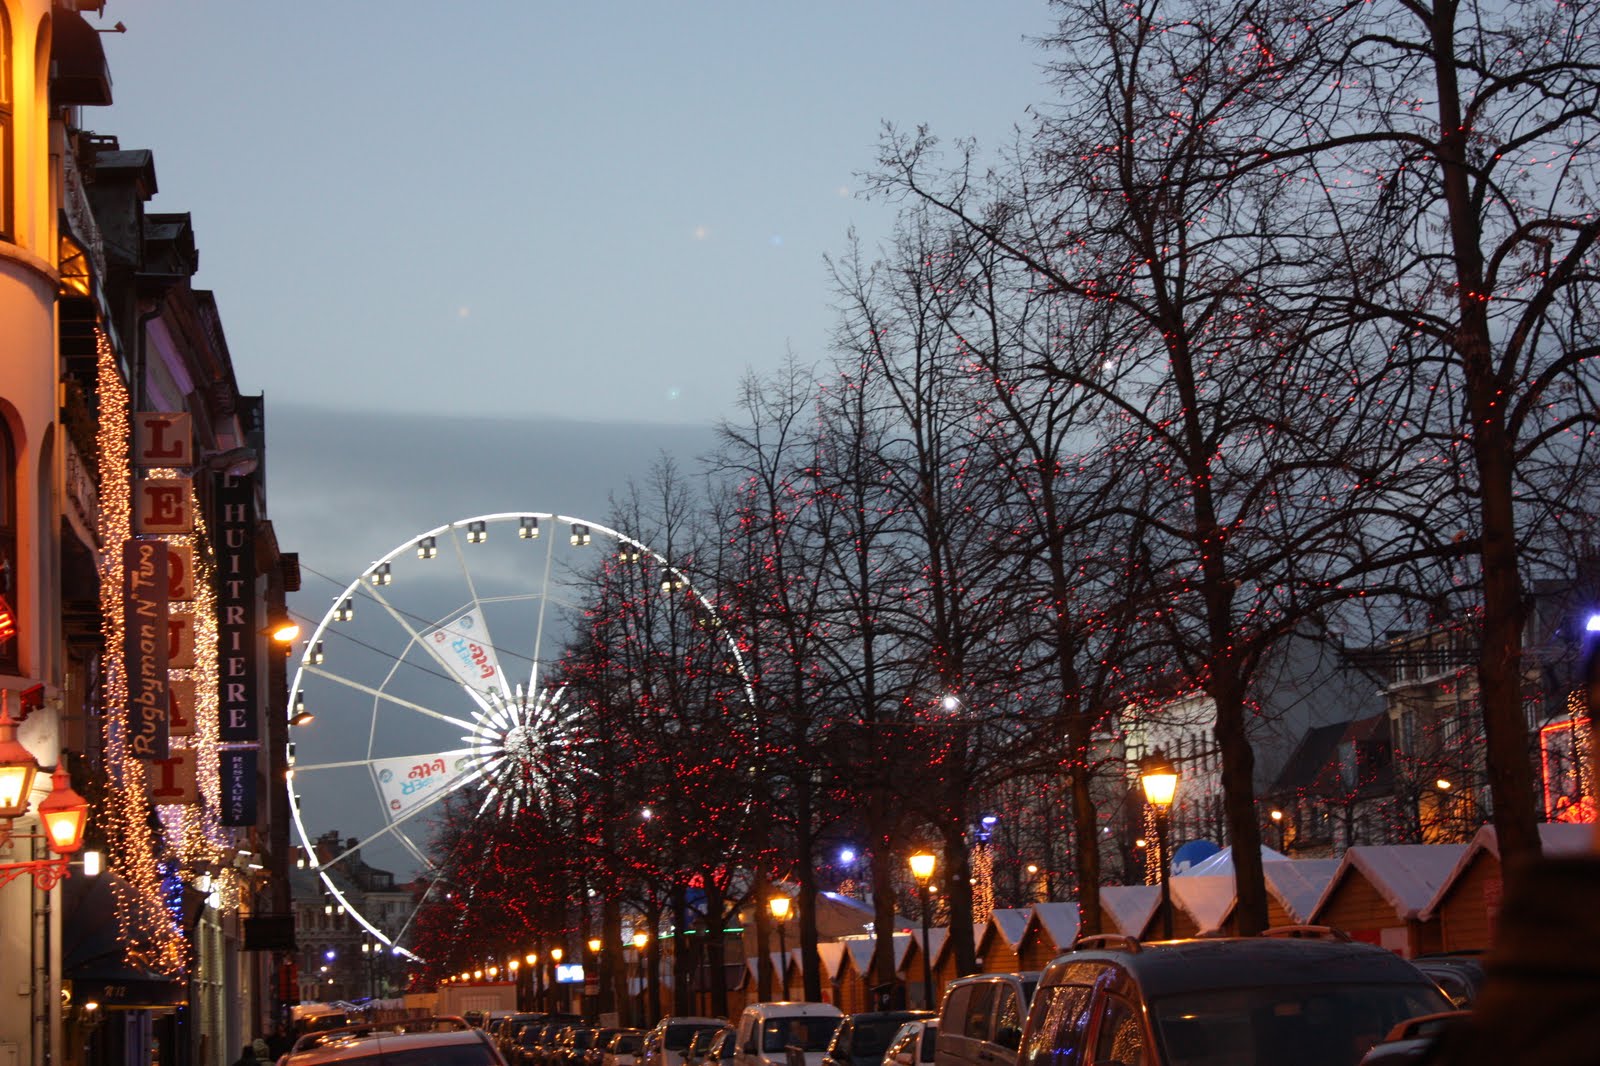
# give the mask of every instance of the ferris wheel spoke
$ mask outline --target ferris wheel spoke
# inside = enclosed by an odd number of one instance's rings
[[[539,597],[530,667],[528,690],[529,694],[538,693],[539,673],[541,661],[543,635],[547,611],[550,600],[551,577],[554,555],[554,536],[546,545],[544,565],[540,586],[541,593]]]
[[[408,839],[399,831],[399,827],[440,803],[448,796],[481,777],[482,769],[473,769],[454,781],[445,789],[424,801],[387,824],[328,860],[319,862],[319,867],[324,869],[333,866],[379,840],[392,835],[404,841]]]
[[[472,722],[440,712],[382,690],[314,666],[305,666],[305,672],[414,712],[470,731],[474,727]]]

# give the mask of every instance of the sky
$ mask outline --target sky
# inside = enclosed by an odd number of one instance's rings
[[[1052,27],[1047,0],[741,0],[391,2],[192,0],[110,0],[95,24],[127,30],[103,36],[116,102],[84,114],[85,127],[154,153],[159,189],[148,210],[192,213],[201,259],[195,286],[215,291],[241,390],[266,394],[268,506],[281,547],[300,554],[304,584],[290,608],[313,626],[367,565],[425,530],[481,513],[521,510],[599,519],[664,454],[687,467],[713,446],[745,374],[826,361],[837,316],[825,256],[844,252],[853,228],[870,250],[890,233],[896,207],[859,195],[885,123],[1001,147],[1047,93],[1034,38]],[[391,728],[391,709],[340,701],[336,689],[310,693],[320,717],[299,742],[302,766],[322,741]],[[312,830],[372,831],[339,801],[341,784],[304,781]],[[328,669],[339,669],[369,641],[403,655],[404,633],[379,629],[367,609],[342,646],[330,635]],[[424,591],[412,551],[391,595]]]
[[[746,368],[773,368],[791,348],[807,363],[825,356],[834,319],[824,254],[840,252],[853,225],[872,243],[888,230],[894,207],[857,196],[885,121],[1000,145],[1044,93],[1039,51],[1027,38],[1050,29],[1046,0],[881,0],[584,2],[473,0],[460,4],[313,2],[249,4],[233,0],[110,0],[97,25],[123,22],[128,32],[103,36],[114,81],[115,106],[90,112],[85,124],[155,153],[160,192],[150,209],[192,212],[202,256],[197,284],[217,292],[242,387],[283,403],[402,413],[709,424],[727,413]]]

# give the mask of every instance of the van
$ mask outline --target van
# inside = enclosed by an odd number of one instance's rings
[[[737,1046],[733,1066],[789,1066],[790,1058],[789,1048],[794,1046],[796,1060],[803,1058],[805,1066],[820,1066],[831,1040],[843,1017],[839,1008],[831,1004],[798,1002],[772,1002],[748,1005],[741,1014],[737,1026]]]
[[[948,986],[940,1014],[934,1066],[1016,1066],[1024,1024],[1039,977],[1037,972],[1025,973],[979,974],[956,980]]]

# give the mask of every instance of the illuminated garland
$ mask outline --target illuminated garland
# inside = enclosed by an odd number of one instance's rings
[[[195,734],[171,739],[173,747],[196,750],[197,785],[203,801],[198,806],[160,805],[157,809],[167,840],[174,843],[181,868],[216,867],[212,882],[223,911],[238,908],[241,891],[237,869],[225,861],[233,846],[228,830],[220,824],[221,794],[218,706],[218,641],[216,595],[213,581],[215,566],[208,550],[205,520],[192,484],[189,503],[195,518],[194,532],[165,537],[170,544],[190,547],[194,566],[194,599],[187,604],[173,604],[174,615],[187,615],[193,618],[195,667],[172,670],[172,678],[193,680]],[[183,473],[176,470],[152,470],[151,477],[180,477]]]
[[[108,784],[104,814],[111,867],[125,888],[116,893],[116,913],[128,960],[169,975],[182,973],[187,952],[181,925],[169,913],[159,864],[160,846],[147,818],[149,808],[145,763],[127,755],[127,680],[124,659],[122,546],[131,533],[130,399],[105,332],[96,330],[99,419],[96,442],[100,475],[97,528],[101,549],[99,567],[102,635],[106,644],[103,659],[103,748]]]

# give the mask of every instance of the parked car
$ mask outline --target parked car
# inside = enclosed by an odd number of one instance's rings
[[[881,1066],[884,1054],[897,1033],[906,1022],[928,1017],[930,1012],[901,1010],[857,1013],[846,1016],[833,1035],[823,1061],[823,1066]]]
[[[645,1035],[640,1054],[640,1066],[685,1066],[685,1056],[695,1035],[704,1030],[716,1031],[726,1026],[725,1020],[704,1017],[682,1016],[667,1016]]]
[[[1473,954],[1431,954],[1419,956],[1412,960],[1413,964],[1435,982],[1458,1009],[1467,1009],[1473,1004],[1483,983],[1485,975],[1480,956]]]
[[[1040,975],[1036,972],[981,974],[956,980],[948,987],[940,1014],[939,1035],[935,1053],[935,1066],[1016,1066],[1024,1022]]]
[[[546,1016],[540,1013],[524,1012],[509,1016],[500,1025],[495,1034],[496,1046],[509,1061],[514,1057],[510,1049],[516,1046],[523,1028],[543,1021]]]
[[[1361,1066],[1399,1066],[1403,1064],[1422,1063],[1432,1057],[1435,1042],[1446,1030],[1471,1016],[1469,1011],[1454,1011],[1413,1018],[1399,1024],[1378,1044],[1368,1051],[1361,1060]]]
[[[427,1064],[431,1066],[507,1066],[486,1032],[473,1027],[416,1031],[406,1031],[368,1027],[350,1027],[361,1032],[342,1032],[333,1039],[319,1041],[303,1050],[299,1045],[280,1061],[286,1066],[321,1066],[334,1063],[362,1066],[387,1066],[391,1064]]]
[[[580,1026],[574,1026],[564,1029],[545,1057],[545,1066],[581,1066],[582,1055],[592,1046],[596,1031],[592,1028]]]
[[[933,1017],[908,1021],[903,1024],[892,1039],[882,1058],[882,1066],[928,1066],[934,1062],[938,1028],[938,1019]]]
[[[602,1066],[602,1061],[608,1047],[615,1036],[624,1030],[615,1027],[607,1027],[594,1030],[594,1038],[590,1045],[584,1052],[581,1060],[582,1066]]]
[[[712,1037],[710,1044],[700,1066],[732,1066],[737,1049],[737,1030],[728,1025]]]
[[[622,1029],[612,1040],[605,1050],[600,1066],[636,1066],[638,1054],[642,1045],[643,1031],[638,1029]]]
[[[696,1032],[692,1038],[684,1058],[685,1066],[705,1066],[709,1061],[709,1054],[711,1046],[718,1036],[727,1031],[729,1027],[724,1025],[717,1029],[703,1029]]]
[[[737,1023],[737,1047],[733,1066],[787,1066],[789,1058],[788,1048],[795,1047],[807,1066],[821,1066],[828,1045],[843,1016],[839,1008],[830,1004],[793,1002],[754,1003],[744,1008]]]
[[[1088,1066],[1112,1061],[1143,1066],[1195,1066],[1228,1063],[1298,1066],[1352,1066],[1393,1027],[1409,1018],[1450,1009],[1444,994],[1405,959],[1383,948],[1355,942],[1332,931],[1298,927],[1282,935],[1188,940],[1146,944],[1125,936],[1083,937],[1076,949],[1056,958],[1043,973],[1022,1034],[1019,1066]],[[943,1059],[951,1010],[941,1022],[938,1059]]]

